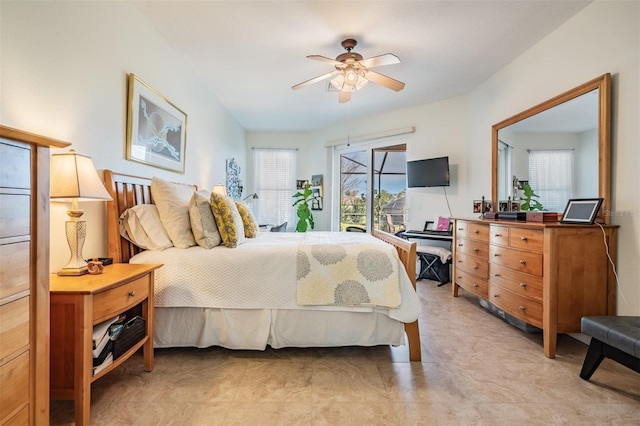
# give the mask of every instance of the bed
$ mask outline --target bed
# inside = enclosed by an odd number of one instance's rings
[[[232,349],[263,349],[268,345],[274,348],[347,346],[402,345],[407,337],[410,361],[421,361],[418,321],[420,303],[415,292],[416,262],[416,244],[377,230],[371,234],[314,232],[304,234],[259,232],[257,236],[231,250],[224,247],[215,247],[208,250],[198,246],[183,248],[172,247],[162,250],[144,250],[121,236],[119,218],[126,211],[138,205],[154,203],[150,178],[136,177],[104,170],[105,186],[114,200],[107,202],[108,255],[117,263],[161,263],[165,265],[155,273],[154,347],[199,347],[220,346]],[[300,296],[304,281],[300,276],[300,255],[330,241],[350,252],[371,248],[385,252],[397,272],[399,287],[398,306],[327,304],[318,303]],[[298,268],[290,268],[297,258]],[[309,291],[313,297],[322,292]]]

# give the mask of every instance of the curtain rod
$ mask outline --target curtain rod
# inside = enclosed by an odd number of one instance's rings
[[[384,138],[388,137],[397,136],[414,133],[416,128],[412,126],[409,127],[391,130],[372,134],[353,137],[339,139],[325,143],[325,147],[329,147],[339,145],[343,145],[348,142],[352,144],[359,142],[375,140]]]
[[[265,150],[278,150],[282,151],[287,150],[293,150],[297,151],[299,149],[297,148],[275,148],[257,147],[251,147],[252,150],[256,149]]]

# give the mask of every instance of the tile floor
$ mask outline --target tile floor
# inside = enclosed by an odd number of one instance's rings
[[[435,281],[418,281],[418,292],[424,305],[420,320],[423,361],[409,364],[406,347],[295,349],[256,351],[232,351],[219,348],[201,349],[156,349],[155,370],[150,373],[143,372],[141,356],[134,356],[120,367],[93,384],[91,423],[97,425],[461,425],[640,425],[640,375],[606,359],[588,383],[578,377],[587,346],[566,335],[559,336],[557,357],[552,360],[543,356],[542,334],[527,334],[509,325],[480,307],[476,299],[465,294],[452,299],[449,285],[437,287]],[[69,401],[52,401],[51,406],[51,425],[73,424],[73,404]]]

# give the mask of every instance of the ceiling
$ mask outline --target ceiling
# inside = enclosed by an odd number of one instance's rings
[[[247,131],[314,131],[363,117],[420,105],[468,93],[490,76],[517,57],[591,2],[572,0],[540,0],[404,1],[400,0],[339,2],[329,1],[236,1],[132,0],[138,9],[175,49],[180,52],[217,98]],[[328,80],[294,91],[291,86],[333,70],[332,65],[308,59],[307,55],[315,54],[333,58],[345,51],[339,43],[346,38],[354,38],[359,42],[354,50],[366,58],[390,52],[397,55],[402,63],[375,68],[375,71],[406,83],[404,90],[396,92],[372,83],[354,93],[350,102],[339,105],[337,92],[327,90]]]

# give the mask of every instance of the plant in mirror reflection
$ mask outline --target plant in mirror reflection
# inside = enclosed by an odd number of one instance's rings
[[[544,210],[543,206],[538,200],[533,198],[540,198],[534,191],[528,183],[522,183],[522,194],[520,197],[521,202],[520,207],[521,210],[526,211]]]

